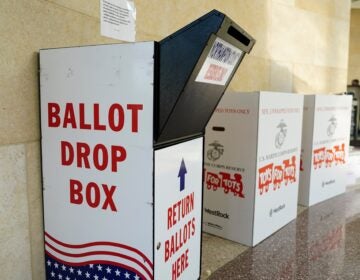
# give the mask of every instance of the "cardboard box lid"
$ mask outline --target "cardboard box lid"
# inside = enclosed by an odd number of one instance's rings
[[[215,9],[159,42],[157,52],[157,78],[155,78],[155,96],[155,113],[154,120],[155,124],[154,133],[155,146],[161,146],[198,136],[203,135],[207,123],[237,69],[245,54],[250,52],[256,41],[245,31],[224,14]],[[209,64],[209,56],[216,42],[221,46],[228,47],[239,50],[240,56],[229,71],[229,76],[223,81],[208,82],[200,77],[203,66]],[[221,49],[217,58],[222,59],[224,54]]]

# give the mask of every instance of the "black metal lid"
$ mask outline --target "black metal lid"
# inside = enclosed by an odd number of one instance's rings
[[[245,53],[249,53],[255,42],[253,38],[223,13],[214,10],[160,41],[157,46],[156,60],[155,93],[155,111],[154,121],[155,125],[154,134],[155,146],[161,146],[191,138],[203,135],[206,125],[243,58]],[[224,61],[234,63],[229,69],[219,69]],[[209,68],[204,77],[209,77],[209,81],[203,80],[205,67]],[[210,66],[210,61],[219,61],[219,65]],[[226,77],[226,81],[217,81],[221,76]],[[231,49],[239,51],[231,53]]]

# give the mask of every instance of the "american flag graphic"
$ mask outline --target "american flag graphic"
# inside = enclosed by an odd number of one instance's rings
[[[111,280],[120,280],[124,279],[137,280],[153,279],[153,264],[143,253],[136,249],[123,244],[105,241],[80,244],[66,244],[56,239],[49,234],[45,232],[46,269],[46,274],[47,280]]]

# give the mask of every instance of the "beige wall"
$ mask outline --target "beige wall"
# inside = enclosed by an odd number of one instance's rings
[[[5,279],[34,280],[43,279],[43,249],[40,160],[39,141],[39,94],[37,70],[37,50],[43,48],[114,42],[99,35],[99,13],[98,0],[1,0],[0,5],[0,178],[0,257],[1,277]],[[251,55],[246,57],[230,86],[231,90],[271,90],[326,93],[344,91],[346,86],[348,55],[348,41],[350,0],[199,0],[195,1],[181,0],[135,0],[137,8],[137,40],[149,40],[160,39],[211,9],[216,8],[226,13],[256,38],[257,42]]]
[[[348,83],[350,84],[352,79],[359,79],[360,81],[360,9],[352,9],[351,11],[350,32],[349,55],[348,78]]]
[[[248,31],[257,41],[251,55],[247,57],[239,69],[229,88],[235,90],[251,91],[256,90],[271,90],[290,91],[306,93],[325,93],[346,91],[346,85],[348,62],[348,42],[350,10],[350,0],[233,0],[221,1],[217,0],[177,1],[151,0],[153,1],[138,1],[138,39],[145,40],[153,38],[158,39],[174,31],[193,19],[201,15],[210,9],[217,8],[224,12]]]

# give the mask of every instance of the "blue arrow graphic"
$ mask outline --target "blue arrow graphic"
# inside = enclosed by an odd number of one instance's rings
[[[184,159],[182,159],[178,175],[179,178],[180,176],[180,191],[184,190],[185,188],[185,175],[187,172],[187,170],[185,164]]]

